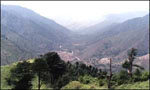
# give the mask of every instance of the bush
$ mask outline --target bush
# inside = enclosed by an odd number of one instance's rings
[[[113,75],[112,77],[112,81],[115,82],[116,82],[117,85],[122,85],[120,84],[128,83],[130,81],[130,77],[128,75],[127,71],[121,70],[123,71],[121,71],[118,73]],[[115,83],[114,82],[114,84],[115,84]]]
[[[81,76],[79,77],[79,81],[84,84],[89,84],[90,82],[91,77],[86,75],[85,76]]]
[[[106,80],[102,79],[100,79],[99,82],[99,86],[104,86],[106,82]]]
[[[149,72],[145,71],[143,72],[138,69],[137,68],[133,75],[133,78],[132,78],[134,82],[145,81],[147,81],[149,78],[150,77]]]
[[[137,70],[133,73],[133,77],[132,78],[134,82],[136,82],[141,81],[141,77],[142,73],[139,69],[135,69]]]
[[[80,76],[78,79],[78,81],[83,83],[83,76]]]
[[[142,81],[146,81],[146,80],[150,79],[150,75],[149,72],[145,71],[142,73],[141,79]]]

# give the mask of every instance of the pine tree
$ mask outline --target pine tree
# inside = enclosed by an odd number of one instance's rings
[[[32,84],[31,81],[34,75],[32,72],[31,67],[31,63],[30,63],[26,61],[21,61],[23,62],[19,62],[16,66],[17,67],[12,68],[10,72],[10,77],[6,78],[6,80],[8,84],[9,85],[14,87],[11,89],[18,89],[22,90],[20,89],[28,90],[32,88]]]
[[[48,72],[48,66],[46,62],[43,58],[37,58],[36,60],[35,58],[34,64],[33,62],[32,68],[35,74],[37,74],[38,78],[38,89],[40,90],[41,84],[41,79],[45,77],[44,75],[46,74],[43,74]]]
[[[46,62],[48,66],[48,71],[50,74],[50,79],[51,87],[56,88],[54,89],[58,88],[59,90],[58,84],[57,86],[57,82],[62,75],[66,73],[64,72],[68,71],[66,70],[67,66],[65,62],[61,60],[61,59],[57,53],[53,52],[50,52],[48,53],[44,55],[43,54],[43,59],[47,61]]]

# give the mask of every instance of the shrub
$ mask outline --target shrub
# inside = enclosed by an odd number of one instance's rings
[[[99,82],[99,86],[104,86],[105,84],[105,83],[104,79],[100,79]]]
[[[146,81],[146,80],[150,79],[150,75],[149,72],[145,71],[142,73],[141,79],[142,81]]]
[[[121,70],[123,71],[121,71],[118,73],[113,75],[112,77],[112,81],[115,82],[116,82],[117,85],[122,85],[120,84],[128,83],[130,81],[130,77],[128,75],[127,71]],[[113,84],[115,84],[114,82]]]
[[[79,81],[84,84],[89,84],[91,79],[91,77],[86,75],[85,76],[81,76],[79,77]]]

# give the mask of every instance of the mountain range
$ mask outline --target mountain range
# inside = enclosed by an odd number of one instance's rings
[[[18,6],[10,5],[2,5],[1,8],[1,59],[2,65],[9,64],[16,61],[23,60],[36,57],[41,54],[51,51],[55,51],[59,53],[59,54],[64,60],[73,62],[78,61],[84,62],[84,63],[93,65],[97,67],[100,67],[109,64],[105,62],[107,62],[107,58],[112,58],[114,65],[120,65],[127,57],[127,51],[131,48],[138,48],[138,56],[140,59],[137,63],[142,62],[142,65],[148,64],[141,61],[142,56],[149,55],[149,14],[139,17],[133,17],[129,19],[125,20],[121,22],[116,22],[109,20],[99,23],[90,27],[88,27],[83,30],[79,32],[74,32],[61,25],[50,19],[44,17],[29,9]],[[145,62],[149,59],[144,58]]]
[[[84,42],[82,41],[84,44],[77,46],[83,48],[78,51],[79,52],[81,53],[77,53],[77,55],[81,60],[85,60],[83,61],[91,64],[92,63],[94,64],[92,65],[98,66],[104,63],[98,63],[105,58],[112,58],[114,63],[120,64],[124,60],[127,58],[127,51],[131,48],[137,48],[138,50],[138,57],[145,55],[149,53],[149,15],[145,15],[147,16],[135,18],[127,20],[121,23],[108,25],[108,26],[98,29],[95,29],[95,32],[91,33],[91,35],[89,35],[90,33],[88,35],[84,35],[83,37]],[[149,59],[147,57],[146,63]],[[84,38],[87,37],[86,39]]]
[[[37,55],[37,53],[42,53],[47,52],[51,50],[57,49],[59,45],[67,45],[70,40],[71,31],[70,31],[66,28],[58,24],[54,21],[44,17],[30,10],[19,6],[3,5],[2,4],[1,15],[1,36],[2,34],[1,42],[2,42],[1,46],[2,52],[1,50],[2,58],[2,64],[10,63],[15,60],[22,59],[26,59],[26,57],[30,57],[29,58],[33,57]]]

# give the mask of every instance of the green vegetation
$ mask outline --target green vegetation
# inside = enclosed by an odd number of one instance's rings
[[[142,17],[131,19],[124,22],[112,25],[107,25],[100,29],[95,30],[95,26],[91,31],[96,31],[92,33],[94,34],[82,35],[78,34],[70,31],[66,28],[58,24],[54,21],[43,17],[32,11],[31,10],[16,6],[2,5],[2,9],[1,38],[1,65],[6,65],[1,67],[1,89],[27,89],[25,90],[33,89],[90,89],[108,89],[106,88],[115,89],[148,89],[150,76],[149,72],[145,71],[142,66],[148,66],[147,61],[139,62],[139,65],[135,64],[136,56],[141,56],[149,53],[148,47],[149,48],[148,40],[149,35],[148,31],[149,29],[149,25],[148,21],[149,19],[149,15]],[[28,60],[25,59],[36,57],[40,53],[41,53],[53,50],[69,52],[76,53],[77,57],[81,57],[83,64],[76,59],[68,60],[70,61],[74,60],[73,63],[63,61],[56,52],[50,52],[45,54],[38,58]],[[110,56],[114,58],[114,63],[120,63],[126,55],[126,51],[130,48],[132,48],[128,53],[128,58],[121,67],[125,68],[123,69],[116,65],[111,67],[110,63],[110,72],[108,72],[101,69],[98,67],[103,67],[107,70],[109,69],[108,64],[99,63],[99,59]],[[137,47],[139,52],[137,54],[137,50],[132,47]],[[24,14],[28,14],[28,18],[24,17]],[[93,65],[92,67],[83,63],[86,63]],[[111,72],[111,71],[115,70],[119,72]],[[25,60],[27,61],[19,61],[21,60]],[[12,63],[16,61],[19,62]]]
[[[132,71],[132,78],[131,75],[126,71],[128,70],[121,70],[120,72],[114,73],[112,75],[112,79],[108,78],[109,73],[100,69],[96,68],[92,66],[88,66],[85,64],[77,62],[73,64],[69,62],[65,62],[59,57],[57,53],[53,52],[49,52],[44,55],[41,55],[41,57],[24,61],[17,62],[10,65],[2,66],[1,67],[2,74],[1,76],[2,80],[1,81],[2,85],[2,89],[45,89],[49,88],[58,89],[107,89],[110,84],[111,85],[110,88],[115,89],[117,88],[122,89],[132,89],[136,88],[141,89],[147,89],[148,87],[148,80],[150,79],[150,75],[149,72],[142,70],[138,68],[137,69]],[[109,81],[111,83],[109,84],[108,83]],[[127,65],[123,65],[121,66],[125,66]],[[136,86],[139,85],[138,87]]]
[[[132,77],[132,73],[133,67],[134,66],[141,69],[142,71],[144,68],[136,64],[133,64],[133,62],[136,58],[137,53],[137,49],[133,48],[131,48],[128,52],[128,60],[125,61],[122,65],[122,67],[128,70],[128,75],[129,73],[130,77]],[[138,70],[137,74],[140,73],[139,69],[136,70]]]
[[[7,85],[7,83],[5,79],[7,77],[10,75],[10,69],[14,67],[14,65],[10,64],[12,65],[1,66],[1,88],[4,89],[11,89],[12,87]]]
[[[71,81],[66,85],[61,88],[64,89],[78,89],[76,88],[83,89],[107,89],[107,80],[99,79],[98,78],[94,78],[91,76],[86,75],[83,77],[78,77],[80,78],[76,81]],[[143,72],[142,76],[144,80],[145,79],[147,81],[142,81],[134,83],[126,84],[118,85],[114,85],[116,89],[148,89],[149,87],[149,80],[147,80],[144,78],[148,78],[146,77],[149,73],[147,72]],[[2,71],[1,78],[1,88],[4,89],[11,89],[12,87],[7,85],[5,78],[9,76],[7,75],[10,75],[10,69],[14,67],[16,65],[14,64],[9,64],[11,65],[1,66],[1,73]],[[33,79],[32,84],[33,84],[32,89],[38,89],[38,79],[36,75]],[[47,89],[49,88],[50,90],[50,87],[48,87],[44,84],[42,82],[41,87],[41,89]],[[91,81],[87,84],[83,83],[85,82],[89,82],[87,81]],[[104,83],[103,85],[99,85],[102,83]],[[83,82],[81,79],[81,78],[84,80]]]
[[[149,89],[149,80],[143,82],[139,82],[128,84],[124,84],[116,87],[116,89]]]
[[[100,81],[102,80],[98,80],[97,78],[90,77],[92,78],[88,78],[91,82],[87,84],[83,83],[79,81],[72,81],[68,84],[61,89],[107,89],[107,82],[104,80]],[[132,83],[117,85],[113,85],[116,86],[112,88],[117,89],[149,89],[149,80],[146,81],[133,83]],[[103,81],[104,81],[105,83],[103,86],[99,85],[98,84]],[[87,77],[86,75],[85,78]]]
[[[33,77],[33,76],[32,72],[30,68],[31,68],[31,63],[30,63],[26,61],[22,61],[24,62],[20,62],[14,67],[10,70],[10,76],[9,76],[6,78],[5,78],[7,82],[8,85],[14,87],[11,89],[22,89],[22,88],[26,90],[33,88],[32,87],[31,81]]]
[[[62,88],[63,89],[106,89],[106,87],[100,87],[94,84],[84,84],[78,81],[73,81],[71,82]]]

